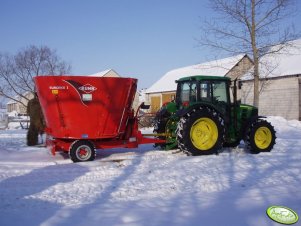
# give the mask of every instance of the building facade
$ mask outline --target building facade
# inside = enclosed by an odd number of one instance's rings
[[[285,48],[276,54],[266,56],[261,59],[260,70],[259,101],[259,114],[269,116],[280,116],[290,120],[301,120],[301,43],[301,39],[291,41],[289,47]],[[242,103],[253,104],[253,84],[252,73],[250,72],[242,76],[243,87],[240,91]],[[279,48],[276,46],[272,48]]]
[[[281,116],[289,120],[296,119],[301,120],[301,74],[299,75],[295,75],[278,77],[261,80],[260,83],[261,91],[259,97],[260,97],[259,104],[259,115],[276,116]],[[244,81],[241,92],[241,99],[242,103],[252,104],[253,100],[253,81]]]

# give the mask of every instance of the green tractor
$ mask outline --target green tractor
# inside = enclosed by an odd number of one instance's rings
[[[166,149],[178,148],[189,155],[206,155],[216,153],[223,147],[235,147],[239,145],[242,139],[252,153],[267,152],[271,151],[275,143],[276,137],[274,127],[261,116],[258,116],[258,109],[253,106],[242,104],[237,99],[237,88],[241,88],[236,79],[231,87],[231,79],[227,77],[209,76],[191,76],[177,80],[177,91],[175,100],[164,104],[157,113],[154,122],[154,131],[159,137],[166,140],[166,144],[160,146]],[[230,89],[233,93],[230,98]]]

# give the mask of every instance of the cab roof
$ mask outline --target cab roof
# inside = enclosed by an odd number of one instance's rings
[[[230,81],[232,80],[228,77],[220,76],[216,76],[200,75],[196,75],[194,76],[190,76],[181,78],[175,82],[191,81],[192,80],[202,81],[205,80],[213,80],[217,81],[215,80],[226,81]]]

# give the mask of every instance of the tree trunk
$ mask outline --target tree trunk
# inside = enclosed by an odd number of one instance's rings
[[[253,105],[258,108],[259,106],[259,59],[257,46],[256,39],[256,29],[255,10],[255,0],[252,0],[252,18],[251,35],[251,41],[253,54],[254,68],[254,94]]]
[[[254,58],[254,94],[253,105],[258,108],[259,106],[259,61],[257,56],[255,57]]]

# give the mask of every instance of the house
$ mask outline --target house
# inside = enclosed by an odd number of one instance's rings
[[[219,76],[226,76],[232,79],[239,77],[247,72],[253,65],[252,60],[245,54],[241,54],[235,56],[207,62],[199,64],[176,69],[169,71],[148,89],[146,91],[146,99],[151,106],[151,113],[157,112],[164,103],[170,101],[175,98],[176,90],[176,85],[175,81],[183,77],[188,76],[200,75]]]
[[[15,100],[11,100],[8,102],[7,103],[7,113],[17,112],[15,113],[21,115],[25,115],[27,114],[27,110],[26,108],[28,101],[34,97],[34,94],[31,92],[28,91],[23,94],[24,97],[19,96],[15,96]]]
[[[281,116],[289,120],[294,119],[301,120],[301,39],[300,39],[289,42],[289,47],[273,55],[267,55],[261,58],[260,67],[260,79],[259,112],[260,115],[266,115]],[[243,85],[241,91],[240,91],[242,103],[253,104],[253,82],[252,69],[241,78]],[[271,47],[277,49],[279,46]]]

